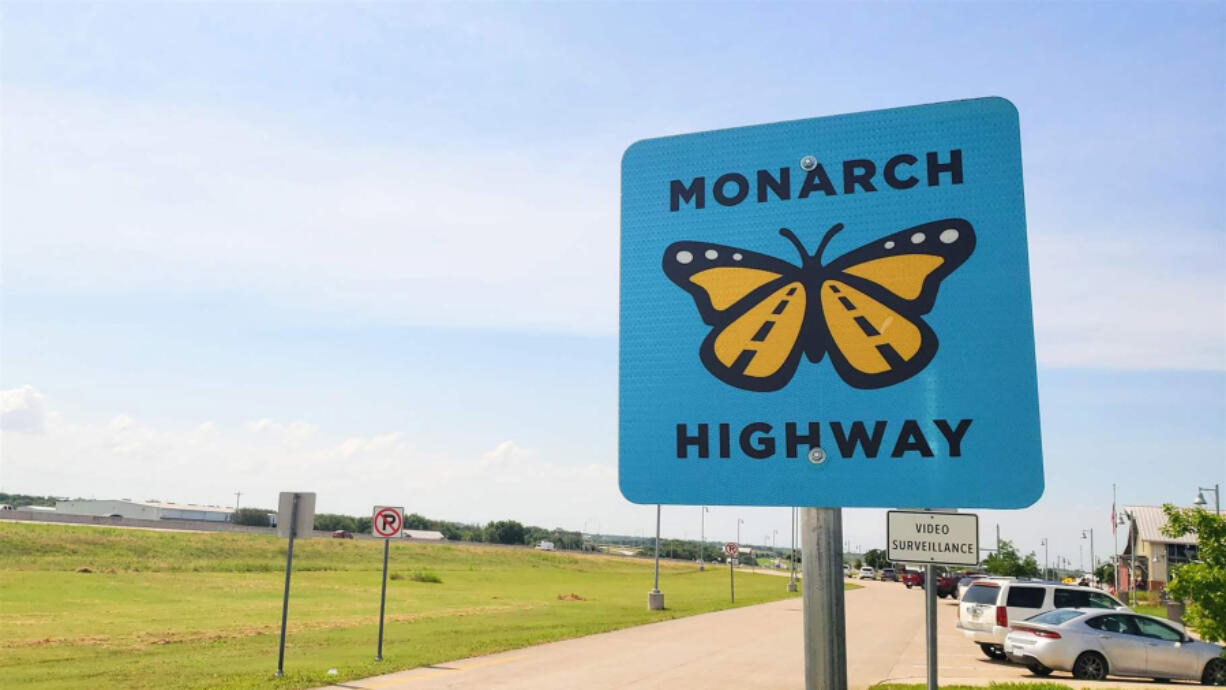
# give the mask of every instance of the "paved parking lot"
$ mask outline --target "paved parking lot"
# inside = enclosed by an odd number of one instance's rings
[[[422,668],[334,686],[351,690],[423,690],[432,688],[507,689],[515,690],[709,687],[713,688],[803,688],[802,624],[801,601],[793,599],[702,615]],[[863,589],[846,592],[849,687],[859,690],[881,682],[924,683],[925,673],[923,592],[900,584],[865,581]],[[938,600],[940,684],[986,684],[991,681],[1031,681],[1035,678],[1019,666],[989,660],[954,628],[957,606],[952,600]],[[1068,675],[1055,674],[1046,680],[1087,688],[1151,687],[1192,687],[1188,684],[1168,685],[1114,678],[1100,683],[1075,681]]]

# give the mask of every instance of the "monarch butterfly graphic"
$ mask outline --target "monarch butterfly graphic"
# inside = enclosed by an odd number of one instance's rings
[[[936,355],[939,340],[921,317],[932,309],[940,283],[971,256],[976,241],[971,223],[954,217],[922,224],[882,238],[823,265],[822,252],[844,225],[836,224],[826,233],[812,257],[792,230],[783,227],[779,233],[793,243],[803,258],[799,267],[781,259],[729,246],[691,241],[675,242],[664,251],[663,266],[666,276],[693,297],[702,320],[713,328],[700,347],[700,360],[713,376],[740,389],[765,392],[780,390],[791,380],[803,354],[815,364],[828,352],[835,371],[847,384],[860,389],[876,389],[900,383],[921,371]]]

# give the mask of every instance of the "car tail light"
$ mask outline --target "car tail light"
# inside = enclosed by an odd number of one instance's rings
[[[1007,608],[1003,606],[997,606],[995,613],[996,625],[1002,627],[1008,627],[1008,619]]]
[[[1061,639],[1061,635],[1057,632],[1045,630],[1032,630],[1033,634],[1037,636],[1042,638],[1053,639]]]

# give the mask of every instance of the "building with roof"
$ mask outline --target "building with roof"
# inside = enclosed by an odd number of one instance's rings
[[[159,520],[168,519],[216,522],[229,522],[235,510],[226,507],[190,504],[178,504],[156,501],[133,501],[129,499],[109,500],[65,500],[56,502],[55,512],[64,514],[149,520]]]
[[[1116,566],[1117,581],[1122,589],[1131,589],[1134,581],[1138,590],[1159,590],[1167,584],[1172,567],[1197,560],[1197,535],[1189,534],[1179,537],[1168,537],[1161,529],[1168,523],[1165,514],[1160,506],[1125,506],[1123,513],[1129,526],[1125,547]]]

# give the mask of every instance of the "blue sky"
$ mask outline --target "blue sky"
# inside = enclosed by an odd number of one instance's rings
[[[6,4],[2,9],[2,305],[0,373],[6,412],[0,470],[3,490],[226,503],[243,490],[243,501],[269,505],[280,488],[318,488],[321,509],[361,513],[376,503],[399,502],[433,516],[471,521],[513,517],[541,524],[634,533],[653,529],[653,510],[624,503],[616,491],[616,346],[619,161],[634,140],[667,134],[985,95],[1007,96],[1021,113],[1048,492],[1034,508],[982,517],[1029,551],[1044,536],[1074,559],[1081,528],[1109,529],[1110,484],[1117,481],[1122,503],[1190,502],[1198,485],[1226,482],[1226,162],[1226,12],[1213,4],[617,5]],[[708,537],[730,538],[739,514],[749,537],[787,529],[787,510],[715,508],[708,519]],[[884,541],[880,511],[848,511],[846,530],[853,545]],[[699,528],[696,508],[665,508],[665,533],[694,537]]]

